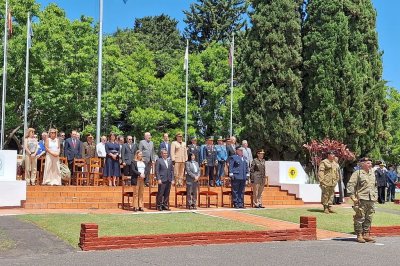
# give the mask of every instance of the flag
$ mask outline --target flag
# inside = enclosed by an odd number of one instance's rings
[[[186,52],[185,50],[184,65],[184,70],[187,70],[188,69],[189,61],[189,51],[188,42],[187,40]]]
[[[8,12],[7,18],[8,22],[7,20],[8,28],[8,34],[11,38],[12,32],[13,34],[12,21],[12,17],[10,9]]]
[[[28,34],[27,38],[28,42],[28,48],[31,48],[32,46],[32,39],[34,35],[33,34],[32,24],[31,17],[29,17],[28,20]]]
[[[124,4],[126,4],[128,0],[123,0]]]

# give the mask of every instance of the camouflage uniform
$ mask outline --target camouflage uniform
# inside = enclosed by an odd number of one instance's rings
[[[265,161],[266,160],[257,158],[252,161],[250,171],[251,175],[250,176],[251,183],[253,184],[253,202],[256,207],[258,207],[262,206],[262,195],[265,185],[267,179],[265,173]]]
[[[319,176],[320,187],[322,192],[321,197],[321,202],[324,207],[324,211],[330,210],[330,206],[332,205],[332,201],[334,194],[334,189],[339,179],[339,165],[335,161],[331,161],[325,158],[320,164],[318,178]]]
[[[374,205],[377,200],[377,193],[376,180],[375,175],[372,169],[368,172],[362,170],[358,170],[353,173],[348,183],[347,188],[347,192],[351,199],[359,200],[354,204],[353,209],[355,210],[354,221],[354,230],[357,235],[361,234],[366,235],[369,231],[372,221],[373,214],[375,213]]]

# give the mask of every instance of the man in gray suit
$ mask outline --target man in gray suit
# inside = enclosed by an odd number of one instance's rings
[[[190,153],[189,155],[189,159],[186,163],[185,167],[186,171],[186,178],[187,204],[187,208],[192,209],[197,209],[196,204],[197,204],[198,188],[198,180],[200,176],[200,170],[198,162],[196,160],[196,154],[194,153]]]
[[[137,150],[137,148],[136,144],[133,143],[133,139],[132,136],[127,136],[127,143],[123,144],[121,154],[122,163],[123,167],[123,171],[125,176],[132,176],[131,169],[131,164],[134,159],[134,156]]]
[[[143,160],[145,164],[145,182],[146,186],[149,186],[149,177],[151,168],[154,161],[154,144],[151,140],[151,134],[147,131],[144,135],[144,140],[139,141],[139,150],[143,152],[142,153]]]
[[[158,182],[157,203],[157,209],[160,211],[165,210],[170,211],[169,204],[169,196],[171,187],[174,183],[174,168],[171,159],[168,159],[168,153],[164,148],[161,152],[161,157],[156,161],[155,168],[155,175]]]

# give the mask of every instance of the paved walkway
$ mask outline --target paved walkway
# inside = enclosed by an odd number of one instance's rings
[[[256,215],[245,213],[241,211],[225,210],[227,211],[221,211],[217,212],[213,211],[208,211],[201,212],[208,215],[242,222],[265,227],[270,230],[298,229],[300,224],[280,220],[258,216]],[[327,230],[317,229],[317,239],[345,238],[353,237],[351,235]]]
[[[6,258],[26,258],[35,257],[39,255],[43,256],[64,254],[76,251],[75,249],[55,236],[30,223],[21,221],[14,217],[10,216],[4,217],[0,217],[0,230],[4,233],[4,237],[12,242],[13,246],[5,250],[0,250],[0,260]]]

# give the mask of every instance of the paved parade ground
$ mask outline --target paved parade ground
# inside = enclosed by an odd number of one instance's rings
[[[391,265],[397,265],[398,246],[400,246],[400,237],[377,238],[377,243],[360,244],[355,242],[354,236],[350,234],[318,229],[317,233],[318,241],[299,241],[235,244],[198,246],[174,247],[128,250],[83,252],[67,243],[50,233],[29,222],[22,220],[17,214],[20,210],[7,210],[2,209],[0,213],[0,265],[140,265],[243,265],[247,264],[256,265]],[[203,215],[245,223],[269,229],[287,229],[299,227],[296,223],[260,216],[251,209],[239,212],[233,209],[208,209],[197,211]],[[394,205],[388,208],[378,208],[376,213],[389,213],[395,215],[400,215],[398,208]],[[303,209],[314,210],[318,205],[311,205]],[[340,211],[346,210],[348,206],[342,206]],[[151,216],[158,215],[158,213],[146,213]],[[132,214],[125,212],[128,217]]]

